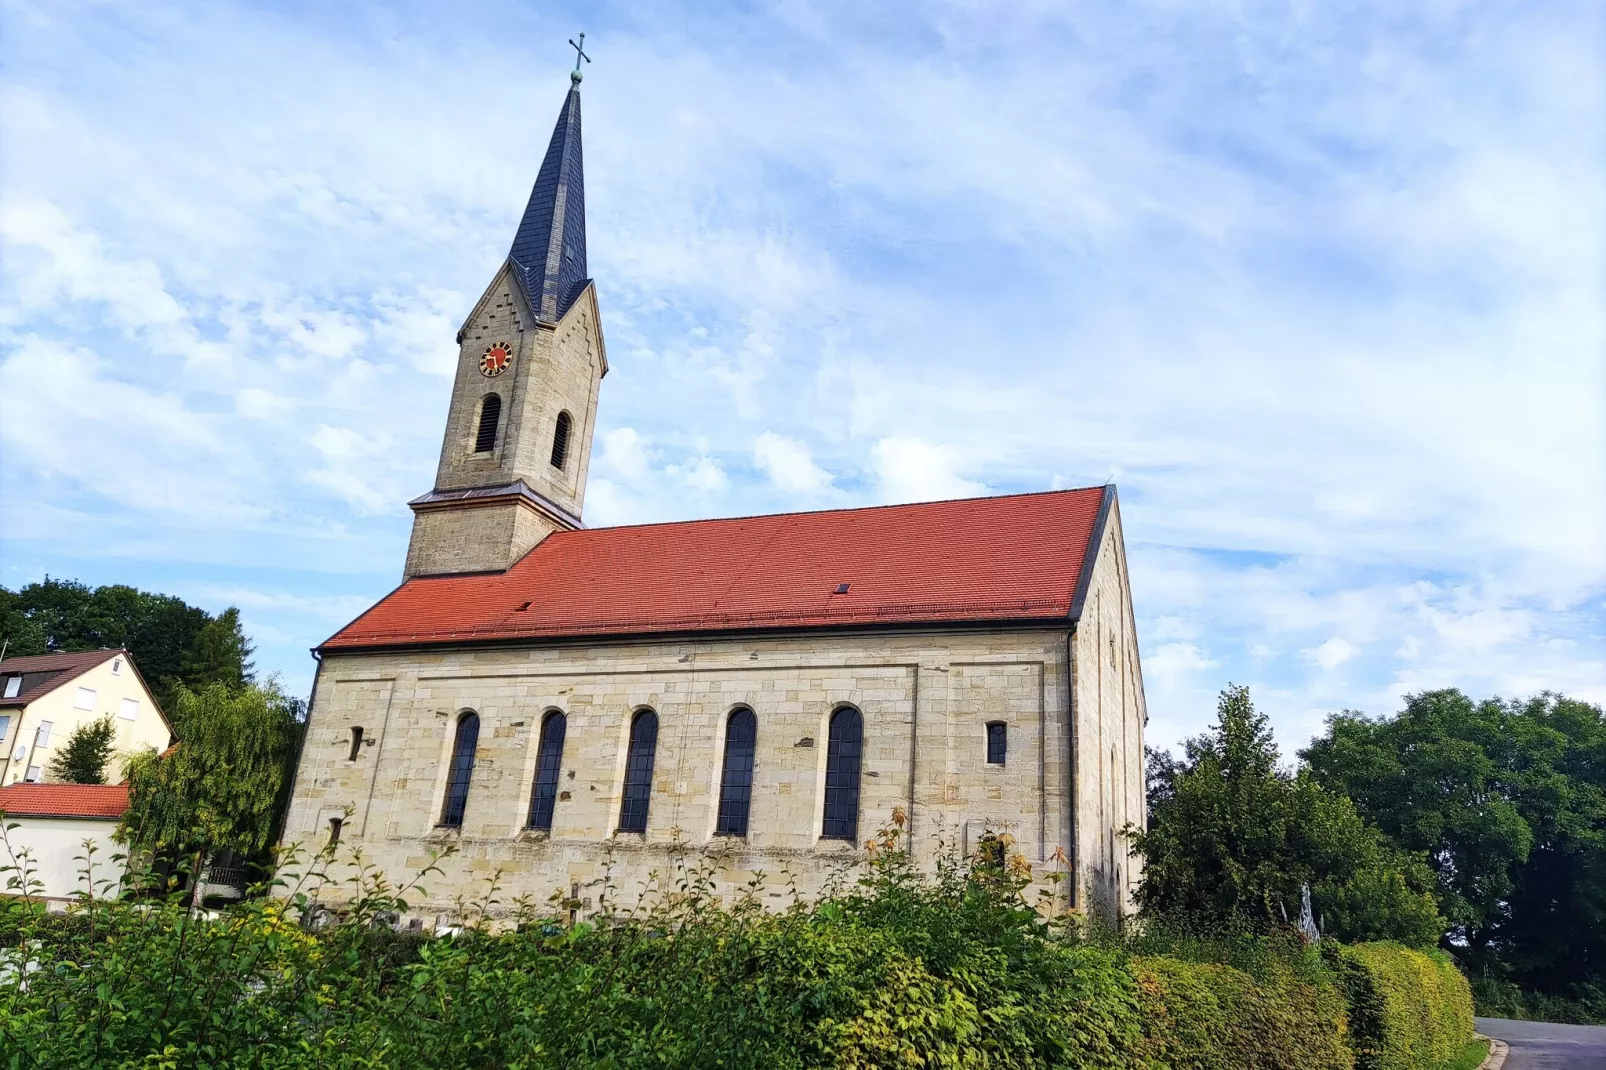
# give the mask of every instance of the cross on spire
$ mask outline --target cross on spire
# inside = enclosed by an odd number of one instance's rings
[[[581,65],[582,60],[590,63],[592,58],[583,51],[583,46],[585,35],[582,31],[579,35],[578,43],[573,39],[569,39],[569,44],[577,50],[575,69],[571,74],[571,81],[577,85],[582,80]]]

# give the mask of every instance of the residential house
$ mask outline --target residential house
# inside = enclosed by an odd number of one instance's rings
[[[116,732],[113,741],[114,758],[105,778],[113,783],[125,779],[126,758],[144,748],[165,749],[172,740],[172,729],[126,650],[106,649],[94,651],[9,658],[0,663],[0,786],[49,780],[51,760],[79,726],[111,714]]]

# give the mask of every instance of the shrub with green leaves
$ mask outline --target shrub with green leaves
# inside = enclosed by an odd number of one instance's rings
[[[1332,967],[1291,935],[1174,940],[1183,959],[1157,954],[1172,937],[1154,927],[1139,934],[1088,933],[1074,918],[1044,916],[1023,898],[1030,872],[1001,837],[968,860],[948,859],[931,875],[915,868],[893,828],[875,842],[857,880],[814,903],[794,897],[778,913],[762,879],[733,901],[716,895],[713,860],[690,851],[636,908],[620,909],[607,883],[594,890],[599,913],[571,923],[566,904],[501,903],[493,882],[479,903],[462,905],[458,931],[438,937],[390,929],[420,889],[392,886],[347,846],[280,866],[282,885],[215,914],[193,910],[186,896],[136,876],[118,899],[77,901],[66,915],[47,915],[26,894],[0,900],[0,1067],[430,1067],[437,1066],[670,1068],[955,1067],[1237,1070],[1348,1069],[1343,990]],[[28,890],[28,860],[9,858],[0,842],[0,877]]]
[[[1351,1041],[1357,1055],[1356,1070],[1437,1070],[1450,1064],[1465,1049],[1473,1034],[1473,1006],[1469,983],[1442,951],[1420,951],[1385,942],[1345,946],[1330,944],[1326,950],[1329,960],[1341,974],[1349,996]]]

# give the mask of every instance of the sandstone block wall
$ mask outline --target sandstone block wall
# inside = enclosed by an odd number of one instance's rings
[[[355,842],[394,879],[406,879],[448,844],[457,849],[416,907],[421,915],[450,914],[455,897],[476,895],[491,872],[502,871],[504,903],[524,894],[538,901],[578,888],[594,909],[600,880],[609,874],[617,895],[632,899],[682,851],[717,862],[721,892],[735,894],[758,871],[768,875],[765,897],[781,906],[789,879],[807,896],[863,857],[859,846],[821,839],[828,719],[842,703],[861,709],[865,727],[858,837],[860,844],[902,807],[917,858],[931,866],[942,851],[971,849],[984,828],[1011,832],[1039,878],[1056,868],[1055,847],[1072,854],[1069,640],[1065,630],[821,636],[329,655],[321,666],[285,840],[317,846],[327,836],[330,818],[343,818],[342,842]],[[756,712],[758,731],[749,834],[741,839],[714,836],[725,719],[740,705]],[[654,708],[661,721],[646,834],[615,834],[630,718],[639,708]],[[525,830],[541,719],[550,709],[565,712],[568,728],[551,835]],[[466,709],[482,718],[477,762],[461,829],[438,829],[455,724]],[[1101,804],[1096,790],[1084,783],[1074,826],[1085,845],[1105,842],[1111,822],[1133,809]],[[1141,786],[1141,727],[1116,754],[1129,765],[1109,781]],[[1010,747],[1003,766],[986,763],[985,724],[1004,720]],[[354,761],[348,758],[352,727],[363,727],[365,742]],[[1083,765],[1093,748],[1083,728]]]

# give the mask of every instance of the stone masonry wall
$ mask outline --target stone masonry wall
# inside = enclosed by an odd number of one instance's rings
[[[610,869],[616,893],[629,901],[683,847],[694,857],[717,856],[722,891],[733,893],[762,870],[769,902],[784,906],[789,873],[803,895],[816,894],[835,872],[863,858],[859,847],[820,839],[828,718],[841,703],[859,707],[865,724],[858,837],[860,845],[902,807],[918,859],[931,865],[942,850],[969,850],[985,827],[1011,832],[1039,876],[1057,867],[1055,847],[1069,851],[1070,741],[1067,735],[1067,634],[1063,629],[931,634],[888,634],[328,655],[320,670],[285,840],[317,846],[327,837],[330,817],[344,817],[342,841],[355,843],[394,880],[408,879],[448,844],[457,848],[415,909],[420,916],[450,915],[456,896],[472,897],[500,869],[503,903],[525,894],[538,902],[577,887],[594,910],[600,880]],[[758,739],[748,837],[713,836],[725,719],[743,704],[757,715]],[[646,835],[615,834],[630,717],[644,706],[656,710],[661,722]],[[551,835],[525,830],[541,716],[555,708],[569,719]],[[461,830],[437,828],[455,724],[465,709],[482,718],[477,762]],[[1092,825],[1122,815],[1084,789],[1077,824],[1088,842],[1103,842],[1109,831]],[[985,723],[1005,720],[1010,750],[1002,767],[985,762]],[[1141,747],[1126,747],[1122,783],[1141,785]],[[366,744],[348,761],[353,726],[363,727]]]
[[[1078,808],[1087,818],[1077,824],[1079,882],[1091,908],[1131,910],[1131,896],[1141,875],[1141,857],[1132,856],[1119,831],[1129,823],[1141,827],[1146,821],[1143,744],[1147,717],[1119,510],[1112,508],[1073,644],[1072,664],[1079,781]]]

